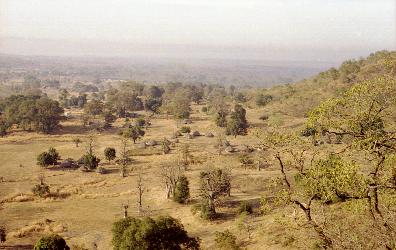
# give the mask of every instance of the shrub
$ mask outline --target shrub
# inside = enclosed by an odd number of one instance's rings
[[[216,232],[215,234],[216,236],[215,241],[216,245],[216,249],[225,250],[236,250],[240,249],[236,242],[236,237],[228,230],[227,230],[223,232]]]
[[[272,101],[273,97],[270,95],[260,94],[256,96],[256,105],[259,106],[265,106],[270,102]]]
[[[253,209],[251,204],[250,203],[246,201],[242,201],[239,206],[238,211],[239,214],[245,213],[249,214],[253,213]]]
[[[41,184],[36,184],[32,189],[33,194],[38,196],[41,197],[45,197],[49,195],[50,193],[50,189],[48,185],[44,183],[39,183]]]
[[[315,135],[317,132],[315,128],[309,127],[307,127],[303,130],[302,130],[300,134],[301,134],[301,136],[307,137]]]
[[[82,142],[80,138],[79,137],[76,137],[72,138],[73,143],[75,143],[75,146],[78,147],[81,142]]]
[[[144,118],[140,117],[136,119],[135,122],[135,126],[142,127],[144,127],[146,124],[146,122]]]
[[[201,110],[203,113],[207,113],[208,111],[208,107],[204,106],[204,108],[203,106]]]
[[[174,196],[174,201],[178,202],[179,203],[185,203],[189,198],[190,197],[189,182],[186,176],[180,176],[176,185]]]
[[[215,117],[215,124],[219,127],[226,127],[227,125],[227,113],[225,112],[218,112]]]
[[[180,128],[180,132],[183,133],[190,133],[191,132],[191,128],[188,126],[183,126]]]
[[[129,249],[141,250],[158,249],[184,249],[199,250],[199,239],[195,238],[189,237],[182,224],[177,220],[168,216],[166,217],[159,217],[158,219],[154,219],[147,217],[142,219],[130,217],[122,219],[114,223],[112,229],[113,237],[112,242],[114,250]]]
[[[0,120],[0,137],[3,137],[7,135],[8,125],[4,122]]]
[[[116,157],[116,150],[113,148],[107,147],[106,149],[105,147],[104,154],[106,159],[110,162],[110,161],[115,159]]]
[[[259,118],[259,119],[264,121],[269,119],[269,116],[267,115],[261,115]]]
[[[51,156],[47,153],[49,152],[44,152],[40,154],[39,154],[37,158],[37,165],[39,165],[43,167],[49,167],[47,166],[52,165],[53,162]]]
[[[200,212],[201,219],[202,218],[206,220],[212,220],[216,218],[216,211],[210,206],[208,201],[204,201],[200,204],[199,208]]]
[[[55,234],[51,234],[53,235],[44,236],[39,239],[36,243],[34,247],[34,250],[68,250],[70,249],[67,245],[65,240],[60,236]]]
[[[79,163],[81,163],[85,166],[91,170],[94,169],[96,169],[100,161],[101,160],[94,155],[92,154],[87,154],[83,156],[82,157],[79,161]]]
[[[52,159],[55,165],[58,162],[56,161],[60,159],[60,155],[59,154],[56,150],[56,149],[51,147],[48,151],[48,153]]]
[[[0,227],[0,243],[3,242],[7,241],[6,240],[6,231],[5,227],[1,226]]]
[[[44,152],[38,155],[37,160],[37,164],[43,167],[47,167],[50,165],[56,165],[58,160],[60,159],[59,153],[53,148],[51,148],[47,151],[49,152]]]

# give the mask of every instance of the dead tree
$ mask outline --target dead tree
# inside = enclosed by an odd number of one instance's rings
[[[161,167],[160,175],[164,184],[165,184],[166,191],[166,195],[167,199],[169,199],[174,196],[176,186],[179,179],[182,173],[182,169],[181,168],[177,163],[173,162],[171,163],[163,164]]]
[[[137,180],[137,184],[136,186],[138,198],[137,201],[138,212],[141,213],[142,211],[142,198],[144,191],[145,193],[145,188],[143,184],[143,181],[141,173],[138,173]]]
[[[123,204],[122,207],[123,205],[124,214],[124,218],[127,218],[128,216],[129,200],[127,204]]]

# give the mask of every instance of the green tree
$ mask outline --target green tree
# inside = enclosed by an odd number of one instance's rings
[[[179,203],[185,203],[189,198],[190,197],[189,182],[186,176],[182,175],[180,176],[179,176],[176,186],[174,194],[174,201],[175,201]]]
[[[53,235],[49,235],[41,237],[36,243],[34,247],[34,250],[68,250],[70,249],[67,245],[66,241],[60,236],[55,234],[51,234]]]
[[[237,245],[236,241],[236,237],[228,230],[227,230],[223,232],[215,232],[215,236],[216,249],[223,250],[238,250],[241,248]]]
[[[82,156],[81,160],[80,160],[84,166],[85,166],[89,169],[92,170],[97,168],[100,162],[100,159],[93,154],[89,154],[89,153],[87,154]]]
[[[134,125],[136,126],[131,126],[128,128],[122,131],[121,133],[125,138],[129,138],[133,140],[134,143],[136,143],[136,141],[145,135],[145,131],[139,126]]]
[[[256,98],[255,103],[256,101],[256,105],[260,107],[265,106],[272,101],[273,97],[270,95],[261,93],[257,95]]]
[[[106,149],[105,147],[104,153],[105,157],[109,162],[115,159],[116,157],[116,152],[115,148],[107,147]]]
[[[221,196],[230,195],[231,187],[231,176],[229,171],[224,170],[217,168],[214,169],[211,169],[200,173],[200,195],[203,201],[203,204],[207,205],[207,209],[212,213],[208,216],[210,220],[216,216],[215,203]]]
[[[114,250],[134,249],[138,250],[170,249],[174,250],[183,249],[199,250],[199,239],[195,238],[189,237],[182,224],[177,220],[168,216],[166,217],[160,217],[157,219],[153,219],[149,217],[140,219],[138,218],[128,217],[120,220],[114,223],[112,229],[113,237],[112,242]]]
[[[38,155],[37,159],[37,163],[38,165],[43,167],[47,167],[51,165],[55,165],[57,164],[59,159],[60,159],[59,153],[53,148],[50,148],[48,152],[44,152]]]
[[[234,111],[231,113],[229,121],[227,121],[226,133],[229,135],[232,135],[236,137],[238,135],[246,135],[247,133],[248,123],[246,119],[246,111],[241,105],[237,104],[236,104],[234,108]]]
[[[86,114],[94,116],[94,117],[103,113],[104,109],[104,103],[99,100],[93,99],[84,106],[84,111]]]
[[[0,243],[2,243],[6,241],[6,230],[4,226],[0,226]]]
[[[147,98],[144,102],[144,108],[145,110],[153,113],[154,114],[158,114],[162,105],[162,100],[158,98]]]
[[[217,111],[215,118],[215,122],[218,127],[227,127],[227,113],[223,111],[219,111],[218,113]]]
[[[145,85],[144,91],[144,95],[148,98],[161,98],[162,94],[163,94],[164,90],[157,86],[153,85],[148,87],[146,86]]]

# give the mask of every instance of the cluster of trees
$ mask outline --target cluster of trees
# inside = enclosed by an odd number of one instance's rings
[[[87,102],[87,94],[83,93],[77,96],[71,95],[66,89],[63,89],[59,90],[58,98],[60,103],[62,107],[67,108],[74,107],[83,108]]]
[[[246,111],[240,104],[236,104],[233,111],[231,112],[228,111],[224,109],[222,109],[218,111],[215,117],[215,122],[217,126],[226,128],[226,134],[228,135],[232,135],[236,137],[238,135],[246,135],[247,133],[248,123],[246,117]]]
[[[37,131],[45,133],[50,133],[56,128],[64,117],[64,110],[60,107],[58,102],[42,96],[27,96],[19,95],[17,96],[11,96],[0,101],[0,134],[5,135],[11,126],[15,125],[24,130],[31,131]]]

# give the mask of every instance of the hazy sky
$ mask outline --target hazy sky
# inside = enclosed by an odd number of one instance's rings
[[[8,51],[11,45],[5,42],[7,38],[41,39],[42,43],[49,40],[67,40],[69,44],[92,44],[91,50],[84,50],[89,54],[111,54],[111,49],[104,52],[106,45],[112,44],[116,48],[133,44],[162,46],[175,45],[187,45],[201,48],[237,48],[242,54],[245,47],[248,51],[256,48],[267,52],[267,57],[277,56],[277,52],[283,58],[290,54],[291,58],[306,53],[310,54],[310,58],[317,53],[323,53],[322,59],[337,59],[334,53],[342,55],[364,55],[371,51],[382,49],[396,49],[396,13],[395,0],[0,0],[0,43],[0,49]],[[13,50],[23,49],[23,44]],[[76,51],[82,47],[81,46],[75,46]]]

